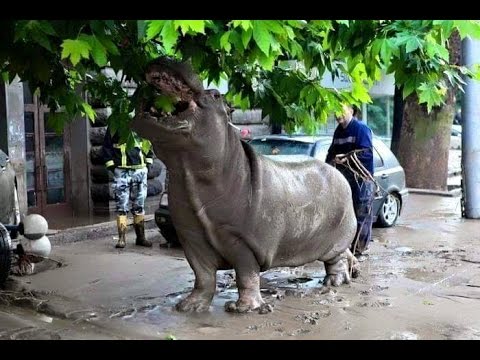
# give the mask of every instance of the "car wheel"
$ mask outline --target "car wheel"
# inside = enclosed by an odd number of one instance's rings
[[[400,201],[397,195],[391,193],[386,196],[379,210],[378,219],[378,224],[382,227],[389,227],[394,226],[399,216],[400,208]]]
[[[4,226],[0,222],[0,285],[4,285],[3,284],[9,275],[11,267],[12,255],[11,243],[10,236],[8,232]]]

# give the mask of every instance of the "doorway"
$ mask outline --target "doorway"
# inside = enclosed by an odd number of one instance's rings
[[[57,134],[49,125],[48,119],[49,113],[48,107],[40,103],[38,96],[31,94],[28,85],[24,82],[24,114],[25,136],[25,156],[28,213],[37,213],[47,218],[72,217],[72,209],[70,197],[70,163],[69,159],[70,149],[69,131],[65,131],[61,134]]]

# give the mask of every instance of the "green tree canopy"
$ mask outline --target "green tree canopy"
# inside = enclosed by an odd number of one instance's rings
[[[222,79],[228,79],[227,99],[235,106],[246,108],[259,108],[275,122],[284,124],[289,132],[301,127],[308,132],[314,132],[320,124],[325,123],[329,114],[340,110],[342,101],[358,104],[371,101],[368,90],[385,73],[394,73],[396,85],[403,87],[404,97],[415,92],[428,109],[441,105],[448,86],[462,87],[464,75],[478,77],[478,69],[468,69],[450,64],[447,47],[450,34],[456,30],[462,36],[480,37],[480,22],[475,20],[184,20],[98,20],[72,21],[23,20],[19,21],[3,21],[0,26],[0,73],[6,83],[17,75],[39,93],[41,101],[49,106],[52,112],[63,109],[49,117],[52,126],[60,130],[66,122],[80,114],[95,121],[95,113],[90,104],[95,100],[113,107],[108,123],[119,131],[124,140],[133,139],[129,134],[128,123],[135,108],[135,96],[129,97],[121,86],[122,80],[132,80],[141,86],[145,65],[153,59],[165,55],[185,60],[189,59],[201,78],[211,83],[217,83]],[[351,82],[351,89],[339,90],[322,86],[322,78],[329,73],[333,77],[346,76]],[[108,66],[121,76],[114,78],[106,76],[103,71]],[[88,103],[79,89],[86,89],[92,100]]]

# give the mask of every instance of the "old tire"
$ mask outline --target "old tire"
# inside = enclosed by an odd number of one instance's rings
[[[165,207],[160,206],[155,213],[155,221],[162,235],[167,242],[171,247],[179,247],[181,246],[174,226],[172,222],[170,217],[169,210]]]
[[[0,222],[0,286],[4,284],[5,281],[9,275],[11,267],[12,257],[12,253],[10,236],[8,232],[4,226]]]
[[[394,226],[397,221],[399,216],[401,203],[399,197],[394,193],[389,193],[385,198],[379,210],[377,224],[381,227],[390,227]]]

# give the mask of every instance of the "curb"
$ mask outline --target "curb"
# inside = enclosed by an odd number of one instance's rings
[[[112,235],[117,235],[117,229],[116,220],[90,225],[76,227],[59,230],[50,230],[47,234],[52,245],[57,243],[57,245],[95,239]],[[157,226],[154,220],[154,215],[145,215],[145,229],[152,229],[157,227]],[[129,218],[128,226],[133,226],[133,220]]]
[[[409,188],[408,189],[409,193],[415,194],[428,195],[434,195],[448,197],[457,197],[461,195],[461,189],[459,188],[454,189],[450,191],[431,190],[429,189]]]

